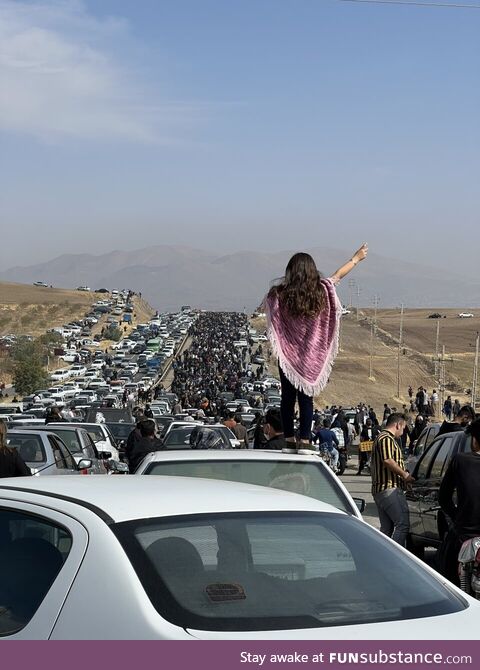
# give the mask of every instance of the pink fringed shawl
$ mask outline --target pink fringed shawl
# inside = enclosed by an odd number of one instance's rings
[[[315,396],[324,389],[330,376],[333,363],[338,352],[339,340],[339,330],[342,306],[337,296],[334,283],[331,279],[322,279],[322,284],[325,290],[325,304],[321,313],[316,317],[292,317],[279,304],[278,296],[274,295],[266,298],[265,302],[267,319],[267,334],[273,350],[286,377],[295,387],[310,396]]]

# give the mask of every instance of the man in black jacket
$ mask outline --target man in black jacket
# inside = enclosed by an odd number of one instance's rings
[[[162,447],[161,442],[155,436],[156,424],[150,418],[139,423],[138,427],[141,435],[140,439],[135,442],[132,449],[128,454],[129,472],[133,473],[146,455],[149,453],[160,450]]]
[[[453,422],[445,420],[442,424],[438,433],[437,437],[445,433],[461,431],[466,429],[471,422],[475,420],[475,413],[472,407],[468,405],[466,405],[460,409]]]
[[[270,408],[265,415],[264,428],[264,433],[267,438],[267,441],[263,448],[268,449],[282,450],[288,446],[284,437],[283,428],[280,410],[275,408]]]
[[[473,422],[466,432],[471,435],[472,443],[472,451],[458,454],[453,458],[446,472],[439,489],[439,504],[451,525],[440,551],[442,574],[453,582],[458,584],[458,576],[457,567],[459,550],[464,541],[480,535],[480,419]]]

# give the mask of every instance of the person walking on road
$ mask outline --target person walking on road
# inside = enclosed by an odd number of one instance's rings
[[[360,435],[358,466],[357,476],[360,476],[364,468],[366,467],[370,470],[370,460],[373,444],[380,432],[379,426],[374,426],[372,421],[369,417],[362,429]]]
[[[353,270],[357,264],[367,257],[368,247],[365,243],[351,258],[329,278],[323,278],[319,272],[312,257],[305,253],[297,253],[289,260],[284,277],[270,289],[264,301],[267,318],[267,334],[273,351],[278,359],[282,392],[281,412],[285,438],[292,448],[296,447],[294,424],[295,403],[298,399],[300,415],[300,425],[298,439],[298,448],[312,448],[310,443],[313,412],[313,397],[324,389],[329,379],[334,360],[338,352],[340,319],[342,312],[342,305],[336,294],[336,286],[340,280]]]
[[[378,510],[381,532],[390,537],[402,546],[405,546],[409,528],[409,511],[404,491],[408,483],[414,481],[413,477],[405,470],[402,451],[398,442],[404,431],[406,424],[406,418],[401,413],[393,413],[388,417],[385,428],[380,432],[373,445],[371,461],[372,489],[372,494]]]

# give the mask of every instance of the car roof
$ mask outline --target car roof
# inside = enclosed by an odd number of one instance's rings
[[[168,476],[131,477],[78,477],[4,478],[0,484],[0,498],[9,498],[9,489],[14,489],[18,500],[18,492],[25,491],[28,501],[32,502],[32,494],[49,498],[61,498],[95,510],[101,516],[108,515],[113,522],[121,522],[136,519],[222,512],[226,513],[268,511],[283,511],[333,513],[349,516],[332,506],[302,495],[265,487],[217,480]]]
[[[285,453],[279,450],[236,449],[226,450],[212,450],[165,450],[153,452],[147,455],[142,463],[158,462],[162,461],[183,460],[187,461],[194,460],[236,460],[267,461],[278,462],[276,461],[311,463],[322,467],[326,467],[322,459],[315,454],[297,454]]]

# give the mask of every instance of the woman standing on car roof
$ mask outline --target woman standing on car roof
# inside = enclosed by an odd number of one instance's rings
[[[363,244],[350,260],[328,278],[322,278],[311,255],[304,253],[297,253],[289,260],[284,277],[271,288],[264,302],[267,316],[267,333],[274,353],[278,359],[282,391],[281,410],[285,439],[294,446],[296,442],[294,428],[294,410],[297,397],[300,411],[299,448],[309,448],[313,413],[313,397],[323,390],[329,379],[333,363],[338,351],[339,337],[339,323],[343,308],[336,294],[336,284],[366,258],[369,245]]]
[[[7,429],[4,422],[0,420],[0,478],[20,476],[30,476],[32,473],[20,455],[17,449],[8,447],[7,440]]]

